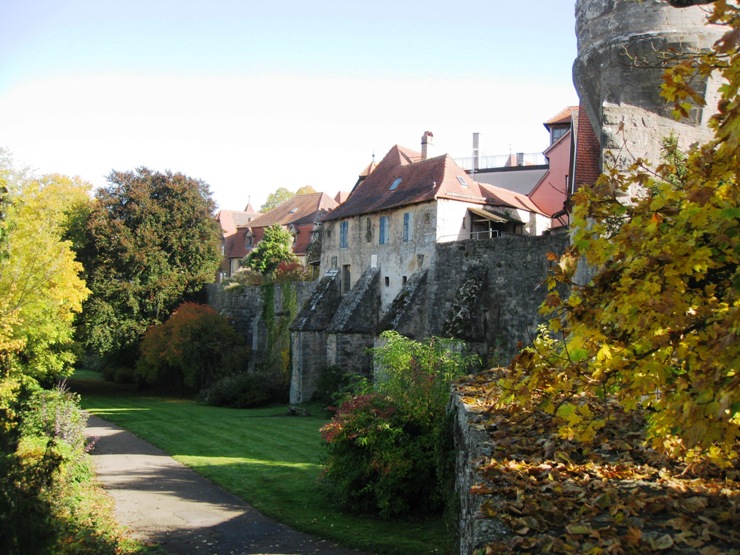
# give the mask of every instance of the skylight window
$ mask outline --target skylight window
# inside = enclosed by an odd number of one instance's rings
[[[289,212],[289,213],[293,214],[291,213],[296,213],[298,209],[297,206],[296,208],[292,208]]]
[[[459,175],[458,174],[457,179],[461,185],[461,186],[466,187],[468,186],[466,181],[464,177]]]
[[[395,179],[391,185],[389,190],[392,191],[396,189],[402,181],[402,179],[403,178],[399,177]]]

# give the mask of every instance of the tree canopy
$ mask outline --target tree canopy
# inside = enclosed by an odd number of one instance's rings
[[[268,212],[287,200],[296,195],[285,187],[281,187],[268,195],[267,199],[264,204],[260,207],[259,212],[264,213]]]
[[[290,191],[286,187],[281,187],[269,194],[265,203],[260,207],[259,212],[261,213],[265,213],[273,209],[284,202],[298,195],[316,193],[316,191],[311,185],[307,185],[299,188],[295,193]]]
[[[0,242],[0,369],[3,374],[20,373],[40,380],[51,379],[71,373],[73,360],[73,321],[89,292],[81,276],[83,266],[76,261],[71,242],[65,239],[69,225],[71,213],[90,203],[89,193],[90,185],[78,179],[55,175],[32,178],[21,173],[14,177],[8,158],[4,156],[0,174],[0,189],[5,191],[3,203]]]
[[[264,275],[269,275],[273,274],[280,264],[286,262],[296,262],[297,258],[292,250],[293,238],[289,231],[278,224],[276,224],[265,229],[263,238],[249,254],[246,259],[246,265],[256,271]]]
[[[98,190],[85,227],[85,243],[80,250],[92,294],[86,303],[82,321],[82,335],[88,349],[101,355],[131,354],[148,327],[164,322],[177,305],[186,297],[199,291],[205,283],[212,281],[220,260],[220,229],[212,216],[215,206],[208,185],[180,173],[158,172],[142,167],[132,172],[112,172],[108,177],[108,185]]]

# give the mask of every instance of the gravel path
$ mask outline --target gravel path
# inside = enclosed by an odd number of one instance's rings
[[[131,536],[147,542],[156,543],[170,554],[220,554],[249,555],[266,554],[296,555],[313,554],[342,555],[359,555],[359,551],[343,548],[294,530],[262,515],[251,506],[210,482],[157,448],[115,425],[92,415],[88,422],[87,436],[98,438],[92,453],[98,477],[104,489],[113,497],[117,521],[126,528]]]

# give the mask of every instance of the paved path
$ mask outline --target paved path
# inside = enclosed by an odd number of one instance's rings
[[[115,425],[92,415],[88,422],[87,436],[98,438],[92,453],[99,480],[114,500],[117,521],[135,538],[160,545],[167,553],[180,554],[256,555],[261,554],[302,555],[306,554],[357,555],[358,551],[343,548],[291,529],[264,516],[249,505],[210,482],[157,448]]]

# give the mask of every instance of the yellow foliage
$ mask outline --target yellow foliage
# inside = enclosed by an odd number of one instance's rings
[[[737,458],[740,435],[740,379],[737,372],[740,361],[740,189],[737,178],[740,171],[740,53],[740,8],[723,0],[715,2],[712,19],[729,29],[713,50],[668,70],[661,93],[683,114],[687,100],[700,101],[689,77],[719,71],[725,80],[718,112],[710,122],[716,137],[683,156],[672,139],[665,140],[665,162],[654,169],[640,162],[625,172],[610,169],[592,186],[581,188],[575,196],[574,234],[571,248],[554,267],[542,312],[550,323],[531,348],[519,355],[500,384],[507,393],[499,405],[513,404],[527,410],[556,408],[562,436],[589,442],[597,429],[610,423],[591,411],[588,404],[616,402],[624,410],[649,409],[647,420],[648,439],[657,450],[691,462],[705,460],[724,467]],[[571,278],[575,259],[584,260],[597,270],[589,284],[575,284]],[[645,193],[625,204],[624,196],[638,184]],[[558,283],[570,286],[570,297],[560,300]]]

